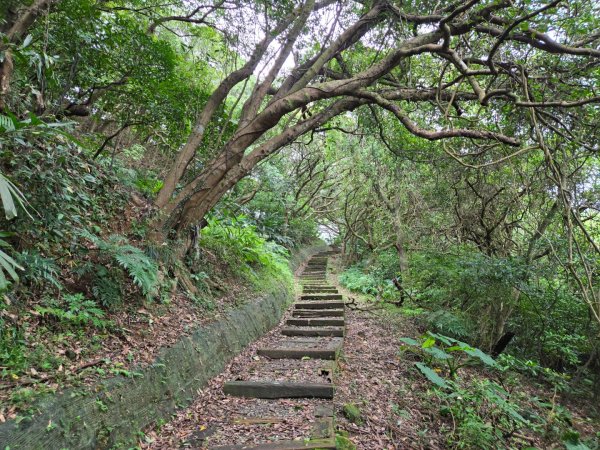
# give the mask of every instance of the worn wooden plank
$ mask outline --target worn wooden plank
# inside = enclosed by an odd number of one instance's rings
[[[318,301],[314,300],[312,301],[298,302],[294,304],[297,309],[343,309],[345,304],[343,301]]]
[[[225,383],[223,389],[225,394],[238,397],[271,399],[286,398],[322,398],[329,399],[333,398],[334,392],[334,386],[329,383],[304,383],[282,382],[254,381],[230,381]]]
[[[263,348],[257,350],[257,355],[265,356],[274,359],[300,359],[308,357],[315,359],[335,360],[337,349],[319,349],[309,348],[305,349],[295,348]]]
[[[294,309],[292,312],[292,317],[305,318],[333,317],[344,317],[344,309],[324,309],[326,310],[318,309]]]
[[[337,293],[338,289],[336,287],[332,286],[322,285],[323,286],[312,287],[308,285],[303,285],[304,291],[311,291],[315,290],[316,291],[330,293],[330,291],[335,291],[332,293]]]
[[[336,294],[340,293],[336,290],[330,290],[312,289],[308,290],[304,289],[302,294]]]
[[[340,300],[343,298],[342,294],[302,294],[300,298],[303,300]]]
[[[281,329],[281,334],[288,336],[300,336],[323,337],[327,337],[331,336],[338,337],[344,337],[344,327],[334,328],[308,328],[310,329],[297,328],[285,327]]]
[[[297,319],[288,319],[286,322],[287,325],[294,326],[344,326],[346,321],[342,318],[299,318]]]
[[[306,441],[302,440],[296,441],[281,441],[264,444],[259,444],[254,446],[242,445],[234,445],[211,447],[211,450],[305,450],[326,449],[324,450],[336,449],[335,438],[329,438],[327,439],[317,439]]]

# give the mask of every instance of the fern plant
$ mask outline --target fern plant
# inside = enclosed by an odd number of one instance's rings
[[[79,234],[92,243],[97,249],[99,254],[107,257],[111,259],[126,272],[140,289],[146,298],[151,299],[157,294],[158,282],[158,267],[155,262],[151,259],[140,249],[130,244],[126,237],[114,234],[105,239],[103,239],[87,231],[83,231]]]
[[[11,220],[18,216],[15,201],[29,214],[25,208],[26,201],[20,190],[6,177],[0,171],[0,197],[7,220]],[[8,275],[15,283],[20,279],[16,271],[24,269],[7,253],[2,248],[10,249],[12,247],[2,238],[10,235],[6,233],[0,232],[0,291],[6,289],[10,283],[6,275]],[[7,130],[8,122],[13,123],[10,119],[5,116],[0,115],[0,127]]]
[[[53,259],[43,257],[38,251],[24,251],[16,256],[16,259],[19,264],[27,268],[22,277],[24,282],[34,287],[42,288],[46,285],[50,285],[58,289],[62,289],[62,284],[60,281],[60,270],[56,263]]]
[[[8,287],[10,283],[6,276],[7,273],[14,282],[18,281],[19,277],[16,270],[24,270],[9,254],[4,251],[0,249],[0,291],[2,291]],[[1,239],[1,237],[5,237],[9,234],[1,232],[0,231],[0,248],[12,248],[5,240]]]
[[[43,317],[51,317],[63,325],[84,326],[90,325],[99,328],[104,329],[108,327],[111,323],[105,319],[105,314],[93,300],[86,299],[80,292],[76,294],[68,294],[63,296],[62,301],[52,300],[48,302],[47,306],[38,306],[34,309]]]

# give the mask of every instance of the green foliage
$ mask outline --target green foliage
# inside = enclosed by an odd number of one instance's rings
[[[570,377],[566,374],[557,372],[548,367],[544,367],[537,362],[532,360],[527,360],[513,356],[509,354],[500,354],[497,360],[499,370],[506,372],[510,371],[520,373],[526,375],[530,378],[544,381],[558,391],[561,392],[569,390],[568,381]]]
[[[27,284],[33,289],[40,290],[49,285],[57,289],[61,289],[62,285],[60,278],[60,269],[53,259],[44,257],[38,252],[34,250],[28,251],[26,250],[16,255],[18,263],[26,268],[22,276],[22,281]]]
[[[343,405],[343,412],[346,417],[352,422],[360,425],[362,422],[362,414],[360,408],[356,404],[352,403],[347,403]]]
[[[414,364],[433,386],[440,388],[429,392],[441,402],[440,412],[441,416],[451,416],[453,425],[448,433],[447,442],[453,448],[475,448],[490,449],[503,448],[507,438],[520,429],[530,425],[520,412],[520,407],[511,400],[511,396],[500,384],[485,378],[469,379],[466,387],[458,375],[461,367],[477,363],[493,369],[500,369],[496,361],[482,351],[456,339],[435,333],[429,332],[418,340],[407,338],[401,339],[409,351],[416,353],[422,360]],[[445,373],[447,377],[440,376]]]
[[[430,312],[421,317],[420,320],[424,321],[428,328],[436,332],[458,339],[468,339],[473,337],[474,333],[473,324],[466,315],[459,311],[442,309],[440,310]]]
[[[150,197],[154,197],[162,189],[163,185],[163,181],[153,177],[146,177],[142,178],[138,178],[135,184],[137,189],[141,192],[149,196]]]
[[[366,272],[358,266],[352,266],[339,275],[339,280],[341,285],[353,292],[361,293],[361,294],[385,300],[396,300],[398,296],[398,291],[390,279],[382,279],[377,274],[370,272]]]
[[[45,318],[56,321],[59,325],[79,327],[91,326],[97,328],[104,329],[111,325],[110,321],[105,320],[105,314],[93,300],[86,299],[81,292],[77,294],[65,294],[61,299],[48,299],[44,302],[45,306],[36,306],[35,311]]]
[[[475,448],[486,449],[494,449],[505,448],[507,437],[521,429],[529,426],[529,422],[520,414],[518,405],[511,401],[510,394],[497,383],[486,379],[481,380],[477,379],[472,382],[466,388],[453,383],[450,392],[437,391],[433,394],[445,405],[440,408],[441,415],[451,416],[455,426],[443,431],[447,436],[447,442],[452,448],[467,449]]]
[[[441,387],[447,387],[446,383],[436,373],[445,371],[450,378],[456,377],[460,368],[475,362],[482,363],[485,367],[495,368],[497,365],[494,359],[482,351],[454,338],[438,334],[432,332],[428,332],[418,340],[404,337],[400,339],[407,349],[415,353],[423,360],[424,364],[419,362],[416,364],[420,371],[431,381],[435,384]]]
[[[116,177],[103,167],[88,160],[78,147],[70,142],[62,134],[40,135],[29,133],[23,143],[12,141],[10,145],[4,146],[0,152],[0,164],[6,167],[15,183],[26,187],[23,193],[34,214],[33,218],[19,216],[6,224],[5,228],[9,231],[17,233],[23,242],[36,242],[36,251],[45,256],[54,255],[64,255],[65,249],[70,252],[74,241],[81,229],[93,230],[97,227],[106,227],[113,222],[114,215],[124,207],[128,196]]]
[[[512,312],[506,326],[517,335],[510,346],[516,354],[527,359],[536,359],[543,365],[560,370],[569,370],[579,364],[579,355],[590,352],[590,327],[586,325],[588,315],[587,306],[576,297],[565,280],[557,278],[556,270],[552,265],[539,263],[526,269],[519,258],[499,258],[486,256],[464,249],[457,255],[440,255],[433,252],[414,254],[411,259],[415,302],[434,310],[423,318],[424,322],[429,329],[461,339],[468,339],[489,348],[499,336],[492,336],[489,330],[493,329],[497,321],[505,320],[501,315],[507,311]]]
[[[5,240],[0,238],[0,293],[9,287],[10,283],[7,278],[7,274],[14,282],[19,281],[19,277],[16,270],[23,270],[23,268],[10,256],[4,251],[1,248],[10,249],[11,247]],[[0,233],[0,236],[5,237],[9,235],[6,233]]]
[[[229,218],[208,218],[208,225],[202,229],[201,246],[206,249],[218,252],[220,259],[224,262],[234,271],[241,275],[246,275],[252,280],[256,280],[257,275],[255,270],[259,268],[275,275],[290,277],[287,263],[288,251],[280,245],[269,241],[259,235],[254,225],[249,222],[244,216]]]
[[[158,271],[158,267],[155,262],[148,257],[142,250],[130,244],[126,237],[118,235],[111,235],[105,239],[101,238],[86,231],[82,231],[81,236],[88,240],[96,247],[99,259],[107,259],[113,263],[117,263],[131,278],[134,282],[141,290],[143,294],[147,299],[151,299],[157,295]],[[116,285],[100,287],[96,287],[96,291],[102,297],[116,290]],[[101,279],[106,278],[108,271],[102,270],[102,266],[94,265],[97,271],[96,275]]]
[[[4,317],[0,316],[0,365],[2,368],[0,371],[0,378],[6,378],[13,375],[23,369],[27,366],[27,349],[22,329],[13,325],[12,323],[6,321]],[[0,301],[0,313],[4,310],[6,306],[3,301]]]
[[[363,272],[360,268],[354,266],[345,270],[339,277],[341,285],[353,292],[358,292],[362,294],[374,296],[378,294],[377,283],[375,279],[370,275]]]

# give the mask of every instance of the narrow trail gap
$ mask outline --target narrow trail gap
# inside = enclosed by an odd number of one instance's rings
[[[290,450],[301,449],[336,449],[333,400],[338,356],[342,349],[345,332],[345,301],[337,288],[327,280],[328,257],[335,253],[330,251],[314,255],[307,263],[299,277],[302,292],[286,314],[283,324],[252,344],[236,359],[228,370],[212,380],[208,387],[200,392],[193,411],[185,412],[165,427],[166,436],[158,435],[150,449],[172,448],[173,443],[185,441],[185,447],[221,450],[254,449]],[[190,428],[193,422],[194,431],[183,436],[179,434]]]

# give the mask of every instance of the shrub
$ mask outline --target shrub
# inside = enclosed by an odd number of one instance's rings
[[[99,300],[114,301],[119,290],[119,271],[114,271],[116,265],[126,272],[148,300],[157,295],[158,285],[158,265],[140,249],[130,244],[126,237],[114,234],[105,239],[83,230],[81,236],[88,240],[96,247],[97,257],[102,262],[85,266],[82,271],[87,272],[91,271],[95,281],[92,290]]]
[[[105,320],[105,314],[93,300],[86,299],[81,292],[77,294],[66,294],[60,299],[51,299],[46,301],[44,306],[36,306],[35,310],[43,317],[51,318],[61,325],[82,327],[89,326],[102,329],[106,328],[110,325],[109,321]]]
[[[468,339],[472,337],[473,333],[473,322],[461,312],[441,309],[427,314],[421,319],[425,321],[428,328],[442,334],[450,336],[457,339]]]
[[[201,246],[206,249],[214,250],[233,271],[252,280],[257,280],[256,268],[272,273],[274,275],[291,277],[287,263],[288,251],[281,245],[268,241],[259,235],[255,227],[243,215],[231,218],[224,218],[218,219],[213,217],[208,219],[208,225],[202,229]]]
[[[457,384],[453,384],[450,392],[437,391],[433,394],[445,405],[440,408],[440,413],[451,417],[456,426],[447,431],[447,441],[453,448],[466,449],[478,448],[487,449],[506,448],[507,438],[520,429],[528,427],[529,423],[519,412],[520,407],[512,401],[509,393],[497,383],[487,379],[471,381],[468,387],[463,387]]]
[[[352,266],[339,275],[339,280],[342,285],[351,291],[385,300],[393,301],[397,299],[399,294],[391,279],[382,279],[371,273],[363,271],[359,266]]]
[[[481,363],[488,367],[496,367],[496,362],[490,356],[478,349],[456,339],[446,336],[430,332],[428,332],[418,340],[410,338],[400,338],[401,342],[405,345],[405,349],[413,352],[417,354],[423,362],[417,362],[415,365],[427,379],[436,385],[443,388],[449,387],[447,381],[437,374],[445,372],[451,378],[456,378],[459,368],[472,364],[476,362]]]

